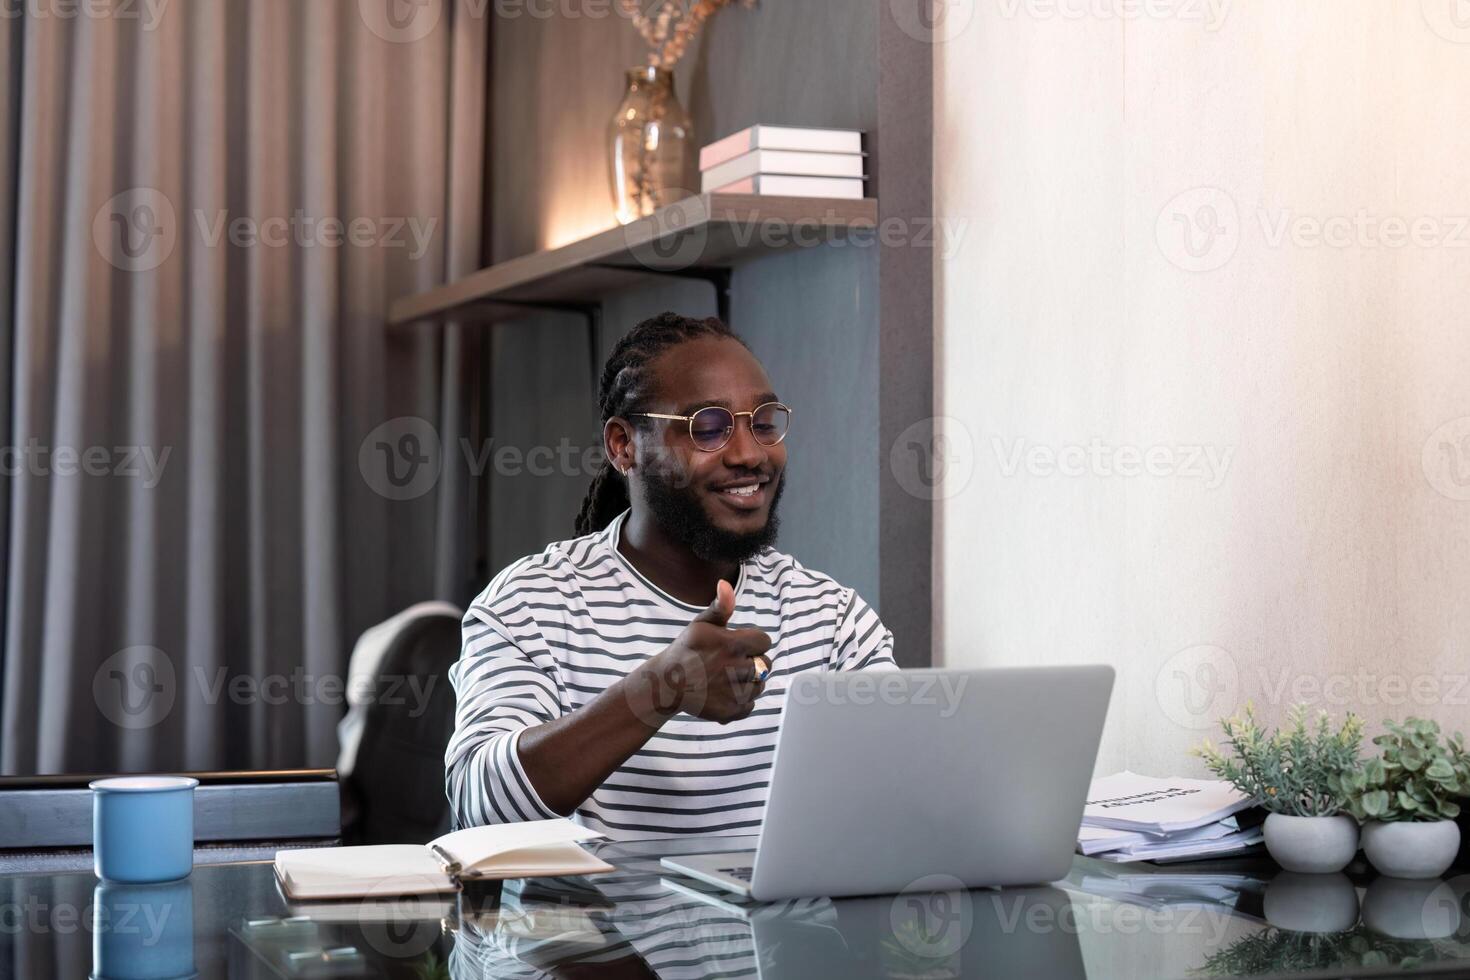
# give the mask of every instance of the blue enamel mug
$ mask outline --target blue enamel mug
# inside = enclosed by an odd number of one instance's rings
[[[191,878],[152,884],[137,884],[102,881],[96,887],[94,893],[93,950],[93,980],[166,980],[195,977],[193,895]]]
[[[96,876],[106,881],[145,883],[171,881],[188,876],[192,870],[193,848],[193,794],[198,781],[192,777],[141,775],[92,780],[94,820],[94,860]]]

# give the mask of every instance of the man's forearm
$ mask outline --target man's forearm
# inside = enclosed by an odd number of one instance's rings
[[[521,765],[541,800],[554,811],[567,817],[609,777],[643,747],[667,719],[677,712],[677,706],[659,706],[654,676],[646,663],[602,692],[586,705],[560,718],[524,730],[517,744]]]

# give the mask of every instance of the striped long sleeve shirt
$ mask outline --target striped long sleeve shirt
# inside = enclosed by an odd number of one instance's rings
[[[521,765],[516,744],[522,731],[576,711],[642,662],[668,646],[703,608],[676,600],[643,577],[618,551],[617,543],[626,512],[601,532],[554,544],[503,569],[471,605],[464,619],[462,655],[449,674],[457,696],[456,727],[446,752],[447,791],[457,827],[556,817],[539,797]],[[757,833],[764,809],[782,707],[791,676],[806,670],[894,669],[893,638],[872,609],[854,591],[768,547],[741,564],[730,628],[755,628],[770,634],[772,673],[748,718],[723,725],[681,713],[669,721],[577,809],[573,819],[611,837]]]

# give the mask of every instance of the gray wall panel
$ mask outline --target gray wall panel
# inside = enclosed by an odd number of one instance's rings
[[[523,455],[538,447],[556,448],[564,438],[580,450],[589,444],[595,425],[584,321],[576,315],[540,314],[492,328],[492,411],[490,433],[496,447],[512,447]],[[547,542],[572,537],[573,520],[590,478],[582,474],[579,453],[576,464],[569,468],[557,463],[551,475],[541,475],[491,462],[490,568],[492,574],[518,557],[542,550]]]
[[[873,605],[880,608],[878,556],[878,441],[876,286],[874,249],[822,249],[774,256],[742,266],[736,275],[731,318],[765,365],[781,397],[792,406],[794,414],[788,455],[789,483],[781,504],[782,524],[780,547],[811,567],[824,571],[857,590]]]

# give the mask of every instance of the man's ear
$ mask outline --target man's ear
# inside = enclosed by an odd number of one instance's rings
[[[606,456],[613,467],[626,476],[635,464],[635,446],[631,422],[615,416],[606,422],[604,428],[604,448]]]

